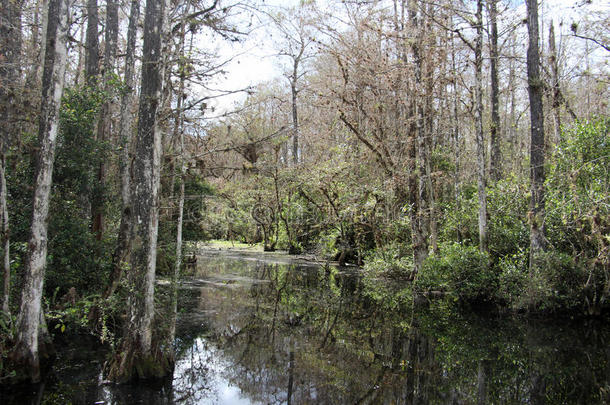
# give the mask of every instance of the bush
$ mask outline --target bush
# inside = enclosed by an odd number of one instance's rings
[[[183,216],[183,241],[196,241],[209,239],[202,223],[203,216],[207,208],[206,201],[206,197],[213,196],[215,192],[211,186],[203,180],[195,176],[189,176],[185,182],[185,198]],[[177,181],[176,186],[175,195],[179,195],[179,186]],[[177,220],[178,213],[176,209],[174,220]]]
[[[501,258],[498,264],[499,275],[498,286],[498,296],[499,300],[516,310],[526,307],[524,300],[526,299],[525,293],[528,283],[529,276],[528,263],[528,252],[523,250],[515,254],[506,256]]]
[[[45,286],[46,296],[50,296],[57,288],[61,296],[73,287],[81,294],[94,292],[106,283],[110,265],[110,255],[106,253],[112,251],[113,242],[111,232],[105,232],[100,241],[91,228],[92,213],[102,211],[108,220],[113,214],[107,209],[110,196],[109,181],[103,187],[99,177],[100,162],[109,159],[107,144],[96,138],[95,130],[99,108],[105,96],[102,92],[87,88],[72,88],[66,90],[62,99],[56,155],[53,172],[53,187],[51,199],[48,232],[48,253]],[[108,226],[112,226],[111,221],[107,221]]]
[[[473,303],[493,300],[496,296],[497,286],[497,277],[489,266],[490,261],[487,253],[483,253],[473,246],[468,246],[458,243],[452,243],[442,247],[440,253],[427,258],[415,283],[415,289],[419,291],[442,291],[454,296],[460,301]]]
[[[508,255],[513,255],[529,247],[529,236],[530,232],[527,220],[529,188],[524,180],[515,177],[511,177],[505,180],[500,181],[488,188],[488,214],[489,218],[488,245],[492,260],[495,264],[499,259]]]
[[[538,254],[536,270],[530,276],[528,252],[524,251],[509,257],[502,258],[499,264],[499,280],[498,297],[505,303],[515,310],[531,310],[545,312],[553,312],[577,310],[582,309],[585,302],[585,297],[583,287],[586,282],[587,275],[585,270],[579,266],[572,257],[564,253],[556,251],[542,252]]]
[[[365,263],[364,267],[365,271],[371,275],[388,277],[395,279],[405,279],[410,277],[413,269],[412,253],[406,252],[402,244],[394,243],[388,245],[378,248],[370,252],[365,258]]]
[[[544,259],[555,261],[569,274],[564,274],[567,284],[558,298],[552,301],[557,304],[573,306],[575,299],[585,301],[589,315],[598,314],[607,306],[610,289],[610,280],[607,276],[610,266],[610,241],[607,236],[610,232],[610,139],[610,118],[604,117],[585,122],[578,122],[571,128],[563,132],[562,140],[555,150],[547,181],[547,210],[546,223],[547,237],[554,248],[564,254]],[[568,260],[567,255],[577,258],[577,263],[572,260]],[[580,286],[572,285],[577,279],[581,282]],[[585,268],[588,276],[584,277],[579,273],[584,273]],[[578,291],[584,296],[573,296]]]
[[[586,282],[586,273],[575,261],[570,255],[556,251],[540,252],[536,259],[536,270],[531,276],[526,289],[530,306],[534,309],[551,312],[567,310],[577,310],[582,307],[584,300],[583,287]]]

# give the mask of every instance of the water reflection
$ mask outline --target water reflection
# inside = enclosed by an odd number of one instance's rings
[[[211,373],[223,377],[224,384],[239,390],[240,400],[252,403],[353,403],[358,404],[433,403],[599,403],[607,399],[610,377],[608,366],[609,352],[606,348],[607,328],[599,325],[568,326],[464,316],[446,308],[436,308],[423,313],[390,313],[375,309],[362,292],[363,287],[358,275],[317,267],[213,257],[206,260],[195,280],[185,288],[182,304],[186,311],[180,326],[181,336],[192,336],[196,345],[211,347],[225,366]],[[204,340],[200,340],[202,321],[205,325]],[[191,350],[190,341],[185,339],[180,343]],[[200,376],[207,381],[214,379],[208,373]]]
[[[607,325],[591,323],[574,324],[527,321],[459,313],[449,307],[435,306],[422,312],[381,310],[368,299],[363,282],[357,273],[291,262],[284,258],[210,256],[200,259],[197,275],[183,284],[180,296],[176,346],[178,360],[172,381],[163,385],[99,386],[99,361],[83,371],[83,357],[67,358],[52,380],[33,397],[9,397],[8,403],[41,403],[172,404],[533,404],[607,403],[610,399],[610,348],[607,344],[610,331]]]

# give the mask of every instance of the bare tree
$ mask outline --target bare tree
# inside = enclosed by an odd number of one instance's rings
[[[428,159],[429,151],[427,127],[425,121],[427,112],[424,94],[417,94],[411,101],[410,109],[413,116],[409,131],[408,145],[409,151],[409,190],[411,209],[412,240],[414,255],[414,274],[418,273],[428,255],[429,245],[430,225],[431,189],[429,179],[430,172]],[[414,78],[416,83],[427,82],[428,77],[424,77],[425,64],[423,54],[424,50],[425,24],[418,12],[416,1],[410,0],[408,6],[409,20],[415,32],[415,36],[411,46],[411,51],[414,61]]]
[[[549,63],[551,71],[551,80],[552,104],[555,121],[555,135],[557,142],[560,138],[561,126],[561,106],[565,105],[567,111],[573,120],[577,120],[577,116],[572,109],[563,94],[560,83],[560,75],[558,59],[558,53],[556,45],[554,24],[551,21],[549,29]]]
[[[530,224],[530,273],[535,272],[537,255],[546,248],[544,216],[545,216],[545,196],[544,192],[545,172],[544,168],[545,158],[544,123],[543,110],[543,84],[540,74],[540,55],[539,46],[538,9],[537,0],[527,0],[527,21],[529,42],[527,52],[527,66],[528,88],[530,107],[531,133],[530,165],[531,195],[529,218]]]
[[[475,17],[476,36],[474,49],[475,55],[475,116],[476,138],[477,160],[477,178],[478,200],[479,207],[478,212],[479,247],[481,251],[487,251],[487,201],[485,164],[486,158],[483,125],[482,80],[482,70],[483,60],[482,56],[483,26],[482,12],[483,6],[483,0],[477,0],[477,7]]]
[[[69,0],[49,0],[45,58],[42,86],[42,97],[39,126],[39,150],[33,201],[33,210],[30,234],[24,272],[24,284],[21,297],[21,303],[17,323],[15,345],[10,357],[15,366],[23,369],[23,375],[35,382],[40,379],[40,364],[39,337],[40,329],[43,325],[41,306],[47,249],[47,223],[49,207],[49,199],[52,181],[53,163],[59,123],[59,112],[64,83],[64,77],[67,61],[67,48]]]
[[[490,96],[491,100],[491,116],[490,139],[491,148],[490,165],[490,170],[491,178],[496,181],[500,179],[502,175],[501,141],[501,135],[499,105],[499,85],[498,70],[499,54],[498,49],[497,0],[488,0],[487,4],[491,28],[490,43],[490,70],[491,92]]]
[[[483,128],[483,104],[482,99],[483,89],[482,85],[483,59],[482,51],[483,37],[483,0],[477,0],[475,15],[474,20],[466,18],[469,25],[476,30],[476,34],[474,44],[457,28],[453,30],[459,37],[474,53],[474,66],[475,80],[474,103],[476,158],[476,172],[478,196],[478,217],[479,247],[481,251],[487,251],[487,233],[488,229],[487,220],[487,214],[486,167],[486,152]]]
[[[299,128],[298,97],[301,90],[299,87],[305,74],[304,67],[304,63],[308,57],[307,52],[313,41],[311,35],[308,31],[308,23],[303,13],[303,7],[296,10],[290,10],[285,14],[272,17],[276,26],[283,36],[282,47],[278,55],[286,57],[290,60],[290,67],[289,72],[285,74],[290,84],[291,96],[291,114],[293,131],[292,138],[292,160],[294,165],[298,164],[301,158],[302,149],[299,145]]]

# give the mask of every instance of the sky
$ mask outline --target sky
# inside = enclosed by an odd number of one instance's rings
[[[219,57],[228,59],[234,55],[239,55],[226,67],[227,73],[224,77],[218,77],[212,85],[213,87],[232,90],[244,89],[262,82],[269,81],[283,73],[273,45],[273,38],[269,36],[269,29],[263,25],[251,33],[243,42],[237,43],[218,42]],[[581,6],[586,0],[540,0],[540,17],[543,21],[541,32],[544,41],[548,32],[548,24],[552,19],[556,25],[556,29],[567,33],[572,22],[582,20],[585,16],[585,12],[597,12],[610,17],[610,0],[592,0],[585,7]],[[246,97],[246,92],[215,99],[209,104],[219,111],[230,111],[235,103],[243,101]],[[298,6],[301,0],[257,0],[258,7],[266,7],[272,9],[276,7],[291,7]],[[524,1],[510,0],[519,13],[525,15],[525,8]],[[608,59],[605,51],[601,50],[599,57]],[[558,23],[563,23],[561,29]],[[610,27],[606,27],[609,32]]]
[[[231,62],[226,66],[227,74],[215,80],[211,87],[229,90],[237,90],[255,86],[260,83],[269,81],[283,73],[276,55],[277,51],[273,46],[273,39],[268,36],[269,32],[265,25],[259,24],[258,28],[248,35],[244,41],[237,43],[229,43],[225,41],[218,42],[218,52],[221,59],[227,60],[236,55]],[[242,92],[213,100],[209,105],[214,107],[218,111],[230,111],[235,103],[243,101],[248,94]],[[291,7],[299,5],[300,0],[256,0],[260,5],[271,9],[278,7]]]

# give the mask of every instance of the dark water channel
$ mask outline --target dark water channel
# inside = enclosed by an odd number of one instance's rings
[[[443,306],[415,312],[411,310],[393,311],[380,309],[367,297],[365,284],[355,271],[332,269],[310,264],[294,262],[280,256],[209,252],[200,257],[196,274],[182,285],[177,346],[178,360],[172,381],[163,386],[104,386],[99,384],[103,351],[71,345],[62,352],[54,372],[39,392],[17,394],[0,403],[155,404],[480,404],[588,404],[605,403],[610,397],[610,327],[602,323],[528,321],[460,313]]]

